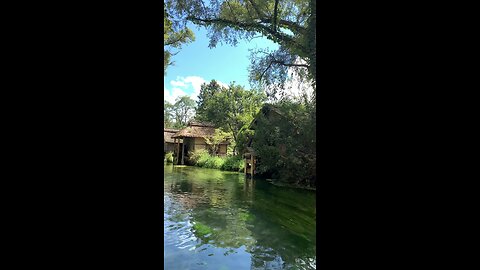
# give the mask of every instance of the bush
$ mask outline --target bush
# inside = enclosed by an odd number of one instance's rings
[[[168,152],[167,154],[166,152],[165,158],[168,164],[169,163],[173,163],[173,152]]]
[[[243,171],[244,167],[244,161],[242,157],[243,156],[237,155],[239,156],[230,156],[226,158],[223,164],[221,169],[227,171],[239,171],[239,172]]]
[[[192,164],[197,165],[200,159],[204,159],[209,156],[207,150],[195,150],[188,158],[189,162]]]
[[[205,167],[206,162],[207,162],[210,157],[207,150],[195,150],[189,159],[190,163],[196,166],[203,167]]]
[[[189,161],[194,165],[200,167],[208,168],[217,169],[228,171],[243,171],[244,167],[244,162],[241,156],[237,156],[221,157],[212,156],[205,150],[198,150],[193,152],[193,154],[189,157]]]
[[[315,103],[290,101],[287,101],[276,104],[276,109],[281,112],[275,116],[261,115],[257,118],[256,127],[252,141],[252,146],[256,151],[259,162],[256,168],[258,174],[275,178],[294,185],[315,187],[316,175],[316,124]]]
[[[204,167],[207,168],[217,169],[221,169],[224,162],[224,159],[220,157],[209,157],[206,161]]]

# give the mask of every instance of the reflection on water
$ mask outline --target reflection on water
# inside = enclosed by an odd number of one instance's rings
[[[180,270],[187,269],[239,269],[316,269],[316,240],[315,193],[311,191],[277,187],[260,180],[245,179],[243,174],[193,167],[175,167],[171,165],[165,165],[164,184],[164,269]]]

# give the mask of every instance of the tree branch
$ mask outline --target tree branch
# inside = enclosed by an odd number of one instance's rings
[[[260,36],[256,36],[249,38],[248,37],[248,41],[250,41],[256,38],[261,38],[264,36],[262,35],[258,35]]]
[[[189,41],[187,40],[192,38],[188,35],[188,33],[186,30],[184,33],[183,29],[181,32],[176,33],[168,38],[164,43],[164,46],[171,46],[175,47],[181,45],[176,43],[184,43]]]
[[[258,16],[260,19],[264,17],[264,16],[265,15],[261,14],[260,10],[256,4],[251,0],[249,0],[250,3],[256,12]]]
[[[227,26],[235,26],[245,28],[245,30],[250,31],[255,30],[262,33],[266,35],[270,35],[275,38],[277,42],[281,44],[283,43],[290,44],[299,49],[305,53],[308,53],[303,47],[298,44],[289,36],[283,33],[274,31],[269,27],[265,25],[254,23],[236,22],[231,20],[220,18],[216,18],[212,19],[206,18],[205,19],[189,16],[185,19],[195,22],[199,22],[209,24],[214,23],[218,23],[223,24]]]
[[[273,64],[272,60],[267,67],[262,73],[259,78],[259,82],[261,80],[266,72],[271,66]]]
[[[307,29],[294,22],[281,19],[277,21],[277,7],[279,2],[280,1],[276,0],[275,5],[275,10],[274,14],[275,18],[274,17],[275,22],[288,28],[292,30],[298,31],[304,34],[306,30]],[[261,13],[257,5],[251,0],[249,0],[250,3],[255,10],[261,22],[266,23],[270,23],[271,19],[265,17],[265,15]],[[247,8],[248,10],[248,4],[247,6],[246,4]]]
[[[280,61],[275,59],[271,61],[271,63],[275,63],[280,64],[284,66],[293,67],[303,67],[308,69],[311,66],[304,64],[287,63],[284,62],[284,61]]]
[[[279,0],[275,0],[274,12],[273,21],[273,29],[276,33],[277,29],[277,20],[278,10],[278,6]]]
[[[245,3],[245,7],[247,11],[247,13],[249,17],[249,18],[253,20],[253,18],[251,12],[247,3]]]
[[[302,34],[305,34],[307,29],[304,27],[303,27],[296,23],[289,21],[281,19],[279,21],[278,19],[278,24],[287,28],[291,30],[296,31]],[[264,18],[259,20],[264,23],[269,23],[270,21],[271,20],[267,19]]]
[[[228,1],[226,2],[229,7],[230,12],[232,15],[235,21],[238,22],[238,20],[234,12],[233,11],[233,10],[230,4],[230,1]]]

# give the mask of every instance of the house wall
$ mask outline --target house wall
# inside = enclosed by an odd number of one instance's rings
[[[199,138],[184,138],[185,146],[185,150],[186,154],[194,151],[203,150],[208,150],[209,148],[207,144],[205,139],[203,138],[197,137]],[[227,145],[220,145],[218,154],[224,156],[227,154]]]
[[[174,144],[172,143],[164,143],[164,152],[173,152],[174,150]]]
[[[218,151],[218,155],[225,156],[227,153],[227,145],[220,145]]]
[[[207,144],[204,138],[195,138],[195,150],[209,149],[207,147]]]

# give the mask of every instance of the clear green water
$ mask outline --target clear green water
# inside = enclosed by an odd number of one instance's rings
[[[176,270],[214,269],[218,270],[267,269],[316,269],[316,245],[315,192],[274,186],[260,179],[256,180],[245,179],[244,174],[192,167],[175,167],[171,165],[165,165],[164,182],[164,263],[165,269]]]

